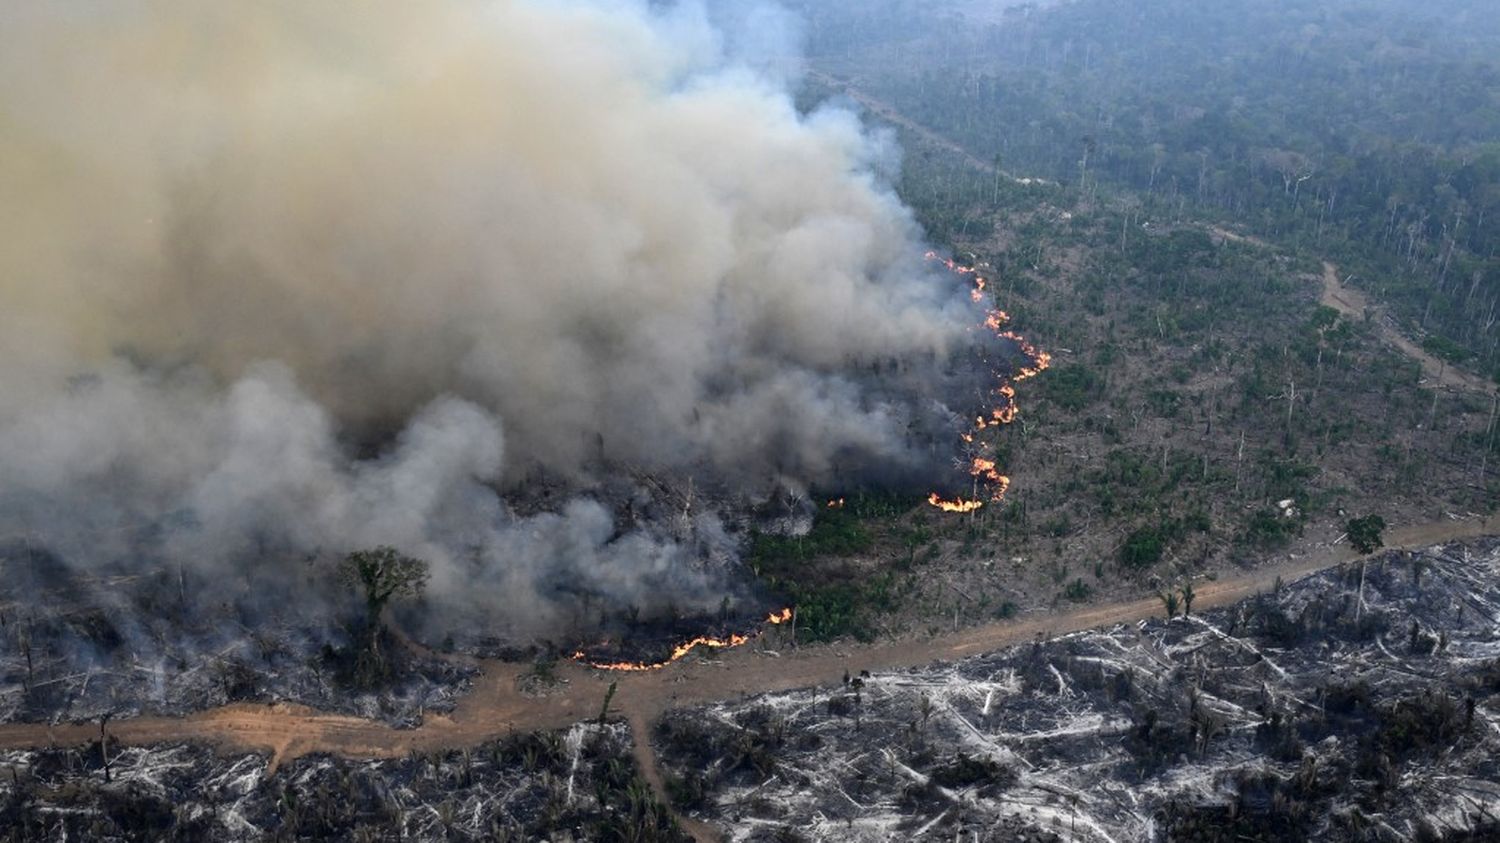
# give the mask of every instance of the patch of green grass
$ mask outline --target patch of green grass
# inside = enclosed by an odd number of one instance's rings
[[[753,534],[746,561],[766,585],[797,607],[797,636],[800,641],[825,641],[847,636],[869,641],[873,634],[873,613],[888,611],[896,605],[895,592],[903,580],[892,570],[873,575],[850,565],[846,559],[874,548],[878,533],[890,532],[894,518],[910,510],[912,503],[894,496],[862,495],[847,502],[844,507],[819,511],[809,532],[801,537]],[[904,571],[933,556],[929,530],[914,527],[901,537],[905,553],[898,566]],[[928,552],[917,552],[926,545]]]

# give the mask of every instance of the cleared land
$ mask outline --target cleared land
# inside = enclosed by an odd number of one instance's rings
[[[866,645],[809,647],[772,656],[762,648],[741,648],[712,661],[685,660],[655,672],[627,674],[603,673],[571,663],[559,667],[560,685],[544,696],[529,696],[517,689],[518,679],[531,666],[481,660],[481,674],[451,715],[431,715],[415,729],[397,729],[383,723],[286,704],[235,704],[183,717],[142,717],[109,723],[108,731],[113,738],[133,745],[197,739],[235,750],[271,750],[278,761],[316,752],[355,758],[388,758],[424,751],[473,745],[515,732],[561,728],[599,713],[609,682],[620,683],[613,705],[635,723],[649,723],[668,709],[765,692],[838,683],[845,669],[889,670],[960,658],[1032,639],[1143,619],[1161,613],[1160,601],[1152,597],[978,626],[955,634]],[[1201,583],[1196,605],[1206,608],[1228,604],[1272,587],[1277,580],[1288,581],[1358,557],[1344,545],[1325,547],[1307,556],[1241,576]],[[79,744],[95,738],[100,730],[97,723],[59,724],[0,724],[0,749]],[[1491,533],[1491,518],[1436,522],[1391,531],[1390,546],[1414,548]]]

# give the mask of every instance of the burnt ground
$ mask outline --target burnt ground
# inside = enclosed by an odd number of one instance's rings
[[[388,636],[386,651],[391,654],[391,678],[377,687],[362,687],[344,675],[351,635],[326,617],[304,616],[295,611],[274,616],[227,601],[206,609],[190,602],[198,583],[182,583],[168,570],[153,575],[85,576],[44,551],[15,543],[0,550],[0,721],[63,722],[147,714],[178,715],[235,702],[293,701],[328,711],[376,719],[400,726],[417,725],[428,712],[450,712],[477,672],[472,667]]]
[[[565,840],[677,841],[686,839],[640,777],[630,752],[631,738],[625,725],[581,724],[565,731],[519,735],[466,749],[419,754],[397,760],[360,762],[319,755],[306,756],[269,771],[265,755],[217,755],[201,746],[109,747],[109,772],[106,777],[99,743],[68,749],[0,753],[0,840],[70,839],[113,840],[307,839],[504,841]]]
[[[1418,834],[1459,826],[1490,807],[1489,729],[1497,602],[1494,583],[1500,539],[1473,539],[1411,554],[1392,551],[1367,564],[1361,605],[1357,561],[1321,574],[1330,557],[1275,567],[1292,585],[1269,573],[1203,583],[1195,603],[1205,614],[1164,624],[1157,600],[1081,609],[928,639],[760,652],[760,647],[727,651],[722,660],[688,659],[657,673],[592,675],[579,665],[558,666],[560,685],[543,698],[528,697],[518,685],[520,666],[489,662],[451,715],[434,716],[415,729],[284,706],[232,706],[183,717],[146,717],[108,722],[109,740],[146,748],[199,740],[255,764],[285,769],[329,753],[352,761],[335,769],[400,770],[360,759],[412,760],[490,744],[511,735],[563,730],[607,710],[622,713],[638,736],[660,722],[666,777],[649,744],[633,747],[644,780],[707,822],[685,824],[702,841],[714,825],[744,837],[793,831],[814,838],[948,835],[954,823],[989,823],[1037,838],[1130,839],[1156,832],[1183,811],[1213,840],[1226,828],[1247,839],[1286,839],[1283,826],[1265,833],[1224,823],[1251,815],[1241,802],[1243,775],[1260,771],[1288,778],[1306,762],[1289,760],[1294,749],[1346,777],[1345,791],[1321,796],[1278,790],[1244,805],[1299,810],[1297,822],[1341,821],[1346,802],[1360,809],[1355,818]],[[0,725],[0,743],[21,768],[61,747],[73,747],[71,766],[35,805],[46,816],[103,772],[87,767],[100,726]],[[1440,535],[1475,535],[1489,525],[1473,522],[1399,534],[1423,547]],[[905,669],[975,653],[992,653],[938,668]],[[1373,728],[1391,733],[1373,744],[1359,742]],[[0,789],[21,779],[0,768]],[[1462,730],[1453,706],[1433,701],[1462,701]],[[1064,831],[1058,800],[1071,806]],[[94,810],[69,801],[68,813]],[[343,792],[315,793],[314,804]],[[1474,840],[1488,831],[1474,819]],[[834,691],[794,692],[819,685]],[[1414,639],[1406,615],[1419,623]],[[244,836],[275,837],[274,829]]]
[[[781,693],[667,713],[653,735],[669,788],[681,809],[728,831],[732,840],[904,839],[961,840],[1479,840],[1500,833],[1500,540],[1488,539],[1413,552],[1394,552],[1317,574],[1226,608],[1063,636],[933,668],[860,676],[830,690]]]
[[[570,653],[576,643],[598,661],[659,659],[681,639],[751,629],[766,607],[801,604],[799,642],[901,638],[1131,599],[1164,588],[1308,557],[1335,546],[1347,518],[1377,512],[1395,527],[1493,511],[1495,499],[1492,404],[1485,395],[1428,389],[1419,367],[1389,349],[1376,328],[1346,314],[1329,325],[1313,321],[1320,284],[1306,263],[1266,247],[1181,225],[1129,216],[1131,253],[1117,253],[1119,211],[1096,207],[1060,212],[1055,188],[1025,188],[1033,193],[976,211],[967,247],[993,271],[995,303],[1015,313],[1015,327],[1056,355],[1053,369],[1020,385],[1021,418],[999,434],[1000,465],[1016,478],[1009,500],[971,517],[942,516],[912,496],[860,495],[857,483],[729,524],[735,536],[749,532],[796,549],[762,565],[752,536],[746,566],[724,562],[733,609],[637,616],[631,610],[586,612],[588,632],[569,630],[541,648]],[[183,598],[202,586],[178,571],[78,577],[33,548],[11,541],[0,550],[0,721],[76,720],[139,713],[178,714],[235,701],[286,701],[413,726],[428,712],[448,712],[473,676],[470,668],[419,649],[406,650],[394,684],[375,692],[341,687],[335,650],[350,644],[335,612],[275,614],[253,600],[200,613],[181,611]],[[818,526],[828,496],[847,497],[856,528],[818,546],[782,534]],[[457,629],[459,651],[512,659],[533,643]],[[622,488],[649,484],[659,512],[680,514],[693,497],[637,477],[617,490],[594,490],[607,502],[636,500]],[[1154,555],[1128,563],[1123,552],[1135,536],[1154,537]],[[392,607],[398,624],[425,607]],[[1292,518],[1275,506],[1292,500]]]

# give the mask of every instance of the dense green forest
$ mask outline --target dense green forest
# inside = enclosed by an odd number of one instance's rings
[[[1108,194],[1137,197],[1151,213],[1238,223],[1307,255],[1335,259],[1364,287],[1395,307],[1410,333],[1439,355],[1492,376],[1500,371],[1500,67],[1500,16],[1475,0],[1225,0],[1092,0],[1043,4],[878,0],[857,4],[803,0],[813,67],[888,103],[902,114],[1014,173],[1056,180],[1084,204]]]

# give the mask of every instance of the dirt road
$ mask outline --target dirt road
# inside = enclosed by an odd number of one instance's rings
[[[1433,385],[1471,391],[1488,395],[1495,393],[1495,383],[1452,366],[1430,354],[1405,336],[1386,320],[1377,316],[1372,322],[1383,340],[1420,364],[1424,378]],[[1346,285],[1340,280],[1337,267],[1331,262],[1323,261],[1321,303],[1353,319],[1363,320],[1368,312],[1374,311],[1367,296],[1361,291]]]
[[[815,646],[778,654],[743,646],[713,661],[687,659],[650,673],[609,673],[566,662],[557,672],[566,683],[544,698],[529,697],[517,690],[517,678],[530,666],[496,661],[479,661],[480,674],[451,715],[429,715],[419,729],[397,730],[383,723],[286,704],[235,704],[183,717],[142,717],[110,722],[109,734],[128,745],[200,741],[230,752],[269,751],[272,770],[284,760],[317,751],[355,759],[394,758],[412,753],[471,746],[512,733],[561,728],[598,715],[610,681],[619,682],[612,713],[626,717],[636,738],[635,755],[649,784],[665,799],[662,778],[648,739],[652,725],[665,711],[766,692],[838,684],[846,671],[890,671],[963,658],[1044,637],[1147,619],[1162,611],[1155,596],[1132,601],[1093,606],[985,625],[942,636],[903,639],[866,645]],[[1233,603],[1273,587],[1277,579],[1288,581],[1358,557],[1343,545],[1317,547],[1302,557],[1234,577],[1198,583],[1195,606],[1204,609]],[[79,745],[96,738],[98,723],[53,724],[0,724],[0,749]],[[1489,517],[1437,522],[1390,530],[1390,546],[1413,548],[1493,533]],[[684,817],[683,826],[700,842],[718,839],[715,830]]]
[[[568,662],[557,671],[566,684],[547,697],[533,698],[518,692],[516,679],[528,666],[485,660],[473,687],[450,715],[429,715],[418,729],[398,730],[379,722],[321,712],[293,705],[234,704],[184,717],[143,717],[111,722],[109,732],[121,741],[138,744],[188,740],[209,742],[230,750],[270,750],[278,761],[314,751],[354,758],[396,757],[412,752],[472,745],[516,731],[561,728],[598,714],[609,681],[619,681],[615,707],[640,729],[667,710],[764,692],[838,683],[845,669],[894,670],[961,658],[1046,636],[1144,619],[1161,611],[1155,597],[995,623],[936,637],[912,638],[866,645],[815,646],[776,655],[747,648],[730,651],[716,661],[686,659],[655,672],[627,674],[605,673]],[[1231,603],[1270,587],[1278,577],[1287,581],[1355,557],[1351,550],[1327,546],[1292,561],[1199,585],[1196,605],[1205,608]],[[0,749],[83,743],[98,735],[98,724],[0,724]],[[1417,547],[1490,533],[1490,520],[1476,518],[1395,529],[1388,535],[1392,546]]]
[[[856,102],[869,113],[892,125],[898,126],[929,144],[954,154],[970,166],[982,172],[993,175],[997,172],[994,164],[981,159],[954,141],[913,120],[889,104],[858,88],[852,83],[818,70],[808,70],[806,75],[832,90],[837,91]],[[1044,179],[1018,177],[1001,169],[1000,177],[1019,184],[1036,184],[1047,183]]]
[[[1337,266],[1328,260],[1322,262],[1320,302],[1351,319],[1363,322],[1368,314],[1374,317],[1371,322],[1381,339],[1401,353],[1419,363],[1427,385],[1436,388],[1449,388],[1489,395],[1496,394],[1496,385],[1488,380],[1450,365],[1427,352],[1399,331],[1397,327],[1379,313],[1380,307],[1372,304],[1365,293],[1344,283],[1340,278]],[[1264,246],[1270,245],[1255,237],[1236,233],[1219,226],[1209,226],[1209,231],[1215,236],[1236,242]]]
[[[930,144],[955,154],[973,168],[989,174],[996,173],[994,165],[979,158],[951,139],[911,119],[889,104],[861,90],[853,83],[816,70],[809,70],[807,75],[831,89],[841,92],[884,121],[899,126]],[[1430,354],[1409,339],[1387,320],[1377,317],[1373,322],[1382,339],[1421,365],[1423,374],[1429,384],[1492,395],[1496,393],[1496,385],[1486,379],[1454,367]],[[1321,303],[1357,320],[1363,320],[1372,307],[1365,293],[1342,283],[1334,263],[1323,261]],[[1254,236],[1237,233],[1218,225],[1209,225],[1208,230],[1218,238],[1265,247],[1271,244]],[[1014,182],[1033,181],[1020,179],[1001,170],[1002,176]]]
[[[650,728],[665,711],[766,692],[838,684],[846,670],[890,671],[972,656],[1035,639],[1146,619],[1161,612],[1159,599],[1149,598],[1036,615],[934,637],[912,638],[867,645],[816,646],[779,653],[746,647],[731,651],[714,661],[686,659],[655,672],[623,674],[602,672],[568,662],[558,668],[562,686],[541,699],[520,693],[517,678],[530,666],[483,660],[472,688],[450,715],[429,714],[419,729],[399,730],[379,722],[286,704],[234,704],[184,717],[140,717],[109,723],[109,734],[128,745],[191,741],[215,745],[226,751],[269,751],[273,770],[281,761],[316,752],[356,759],[394,758],[418,752],[473,746],[511,733],[563,728],[599,714],[610,681],[619,681],[612,712],[628,720],[636,737],[635,755],[649,784],[665,799],[663,783],[649,740]],[[1271,588],[1278,579],[1289,581],[1357,557],[1348,548],[1322,546],[1292,561],[1197,585],[1195,604],[1200,610],[1230,604]],[[78,745],[98,736],[98,723],[52,724],[0,723],[0,749]],[[1375,320],[1383,339],[1420,363],[1425,377],[1434,384],[1494,394],[1492,383],[1438,361],[1383,320]],[[980,171],[994,173],[994,166],[839,79],[813,72],[821,82],[845,93],[878,116],[956,154]],[[1414,548],[1493,533],[1489,518],[1444,521],[1391,530],[1390,546]],[[1323,262],[1322,303],[1360,320],[1370,306],[1364,294],[1341,283],[1335,264]],[[685,818],[682,825],[698,840],[716,840],[716,831]],[[1212,227],[1219,237],[1264,246],[1263,240]]]

